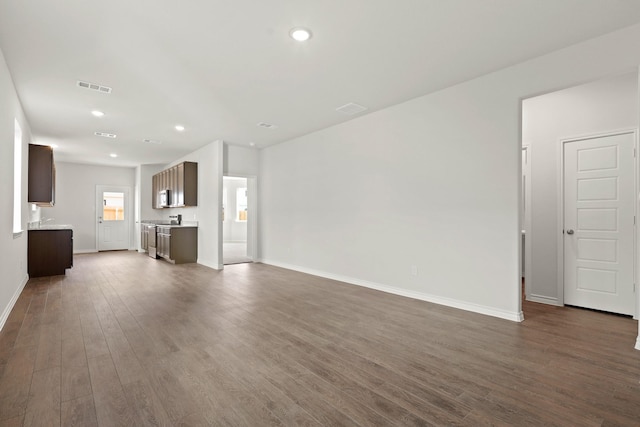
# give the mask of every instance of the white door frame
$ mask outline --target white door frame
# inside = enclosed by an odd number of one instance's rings
[[[567,143],[583,140],[625,134],[633,134],[634,146],[634,153],[638,152],[638,128],[628,128],[619,130],[578,136],[567,138],[561,138],[558,145],[559,155],[556,157],[560,160],[557,166],[558,174],[558,198],[557,203],[558,207],[557,228],[556,232],[557,238],[557,258],[558,266],[557,285],[558,305],[564,306],[564,245],[565,241],[563,232],[564,224],[564,148]],[[638,241],[637,220],[634,229],[634,239],[633,274],[636,291],[636,303],[634,319],[639,319],[640,299],[640,293],[638,289],[638,247],[640,242]],[[636,154],[634,164],[634,192],[633,196],[636,203],[634,203],[634,217],[638,217],[638,182],[639,158]]]
[[[131,188],[127,186],[96,185],[96,198],[94,204],[95,233],[96,251],[100,251],[99,219],[98,221],[99,212],[97,212],[98,198],[101,198],[104,191],[120,191],[125,193],[125,201],[127,204],[127,209],[125,212],[125,221],[128,221],[127,246],[127,250],[132,250],[131,237],[131,233],[135,228],[133,222],[134,217],[133,212],[133,207],[131,197]]]
[[[247,256],[254,262],[258,262],[258,189],[257,176],[237,173],[230,173],[223,174],[223,177],[235,177],[247,179],[248,208],[249,214],[247,220]],[[223,235],[221,231],[220,238],[219,264],[224,270],[222,243]],[[222,212],[222,190],[220,192],[220,204],[219,211]],[[222,230],[222,216],[220,219],[220,230]],[[222,187],[222,179],[220,185]]]
[[[526,169],[523,164],[522,176],[527,176],[527,181],[525,181],[524,197],[521,197],[521,201],[524,205],[522,210],[527,214],[521,218],[521,228],[525,233],[525,243],[520,252],[524,251],[524,272],[525,294],[526,299],[529,300],[531,295],[532,273],[532,252],[531,213],[531,152],[531,146],[527,144],[522,146],[522,151],[526,152],[527,158]]]

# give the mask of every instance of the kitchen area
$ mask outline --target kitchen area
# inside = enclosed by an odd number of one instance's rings
[[[197,262],[198,254],[198,221],[183,221],[183,214],[169,215],[169,220],[159,219],[144,219],[140,221],[140,248],[151,258],[165,260],[173,264],[192,263]],[[198,206],[198,163],[185,161],[156,173],[152,178],[151,203],[153,209],[157,212],[164,209],[194,207]]]
[[[151,165],[132,168],[69,164],[64,162],[55,164],[53,147],[29,144],[28,187],[29,219],[25,230],[28,234],[28,245],[27,273],[32,277],[63,275],[73,266],[73,258],[77,255],[102,251],[99,229],[107,223],[127,222],[130,232],[125,232],[125,245],[121,249],[142,251],[152,258],[175,264],[194,263],[198,261],[198,222],[195,218],[198,204],[198,163],[185,161],[170,167]],[[126,216],[118,206],[118,212],[111,217],[105,214],[107,208],[113,208],[111,200],[102,200],[101,193],[96,189],[105,182],[133,189],[130,199],[125,198]],[[137,181],[137,170],[148,170],[154,172]],[[98,203],[91,203],[96,197]]]
[[[156,259],[163,259],[173,264],[192,263],[197,262],[198,232],[196,223],[182,223],[182,215],[179,214],[171,217],[170,221],[158,220],[143,220],[140,224],[140,235],[141,249],[150,257]]]

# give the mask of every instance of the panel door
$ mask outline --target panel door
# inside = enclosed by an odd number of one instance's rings
[[[634,255],[634,133],[625,133],[568,142],[564,144],[564,300],[566,304],[630,315],[635,314],[634,271],[633,259]]]
[[[129,228],[131,219],[131,215],[129,205],[129,188],[121,187],[117,187],[97,186],[96,193],[96,206],[98,226],[97,229],[97,247],[98,251],[130,249],[130,241]]]

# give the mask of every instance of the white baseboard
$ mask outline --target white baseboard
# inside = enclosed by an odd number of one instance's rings
[[[557,298],[544,296],[542,295],[531,294],[527,296],[527,301],[546,304],[550,305],[561,306],[564,304],[560,304]]]
[[[197,263],[216,270],[221,270],[223,269],[223,265],[221,265],[216,262],[214,262],[202,259],[198,259],[197,262]]]
[[[19,286],[9,302],[9,303],[5,308],[0,317],[0,331],[2,330],[8,318],[10,313],[29,279],[29,275],[25,275],[20,286]]]
[[[82,249],[80,250],[74,250],[73,254],[83,254],[92,253],[96,253],[99,251],[95,249]]]
[[[388,293],[433,303],[499,318],[517,322],[522,322],[524,318],[523,312],[512,312],[449,298],[408,290],[350,277],[334,274],[299,266],[261,258],[258,262],[304,273],[339,281]]]

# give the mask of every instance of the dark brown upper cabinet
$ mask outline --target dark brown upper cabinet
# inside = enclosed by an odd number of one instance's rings
[[[28,175],[28,202],[36,204],[40,206],[53,206],[55,203],[55,166],[52,148],[48,146],[29,144]]]
[[[160,172],[152,177],[152,208],[159,209],[169,207],[190,207],[197,206],[198,180],[198,164],[195,162],[184,162]],[[162,198],[159,192],[164,192]],[[165,206],[161,203],[166,200]]]

